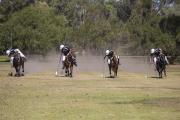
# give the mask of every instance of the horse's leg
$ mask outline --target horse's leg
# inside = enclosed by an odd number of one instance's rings
[[[24,74],[24,62],[22,62],[22,71]]]
[[[69,76],[69,66],[66,66],[66,76]]]
[[[16,77],[18,72],[17,66],[14,66],[16,72],[15,75]]]
[[[70,66],[70,77],[72,77],[73,70],[73,66]]]
[[[162,72],[161,70],[160,77],[161,79],[162,77]]]
[[[70,71],[68,67],[67,72],[69,77],[70,75]]]
[[[162,75],[163,69],[159,69],[159,78],[162,78]]]
[[[66,66],[65,69],[65,76],[68,76],[68,70]]]
[[[117,76],[117,74],[118,68],[116,68],[115,75],[116,78]]]
[[[21,66],[19,64],[18,69],[18,76],[21,76],[20,71]]]
[[[19,76],[18,77],[20,76],[19,67],[20,66],[16,66],[15,68],[16,72],[15,76]]]

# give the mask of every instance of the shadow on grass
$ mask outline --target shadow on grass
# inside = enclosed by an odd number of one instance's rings
[[[162,78],[156,76],[152,76],[147,78],[151,78],[162,79]]]
[[[107,76],[104,78],[115,78],[117,77],[111,76]]]
[[[72,77],[63,75],[55,75],[55,77],[64,78],[73,78],[73,75]]]

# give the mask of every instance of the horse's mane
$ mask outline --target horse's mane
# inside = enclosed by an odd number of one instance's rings
[[[112,60],[114,63],[118,64],[118,60],[116,56],[117,55],[113,55]]]

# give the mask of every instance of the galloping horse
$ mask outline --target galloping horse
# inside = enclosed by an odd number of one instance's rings
[[[157,72],[158,70],[159,78],[162,78],[162,72],[164,71],[165,77],[166,75],[166,64],[165,57],[162,53],[162,55],[157,56],[156,67]]]
[[[72,77],[73,71],[73,66],[75,63],[74,64],[75,58],[74,60],[75,56],[73,52],[74,51],[70,51],[66,57],[64,63],[65,72],[65,76],[67,76]]]
[[[24,66],[25,58],[21,57],[19,53],[17,51],[15,54],[14,52],[13,66],[15,68],[16,72],[15,76],[19,76],[18,77],[22,75],[22,77],[24,74]],[[22,74],[21,73],[21,66],[22,68]]]
[[[110,59],[110,63],[108,65],[109,69],[110,77],[112,77],[111,74],[111,69],[114,73],[114,77],[118,76],[117,75],[119,62],[119,56],[115,56],[115,55],[111,58]]]

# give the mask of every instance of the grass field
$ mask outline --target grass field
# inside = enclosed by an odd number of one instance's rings
[[[0,62],[8,62],[9,60],[10,59],[6,56],[1,56],[0,54]]]
[[[136,73],[131,73],[119,71],[119,77],[114,79],[106,78],[102,78],[99,74],[101,73],[92,73],[92,72],[76,74],[74,78],[56,77],[54,76],[54,72],[50,71],[41,73],[29,74],[19,78],[6,76],[10,69],[7,63],[0,63],[0,120],[180,120],[180,66],[170,66],[168,70],[168,77],[163,79],[151,78],[145,78],[144,74]]]

